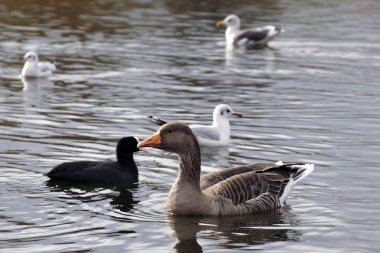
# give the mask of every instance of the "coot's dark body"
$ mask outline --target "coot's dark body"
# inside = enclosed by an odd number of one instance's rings
[[[134,137],[125,137],[119,140],[116,150],[117,161],[115,162],[80,161],[74,162],[66,162],[56,166],[51,171],[46,174],[50,179],[68,182],[83,183],[93,183],[116,184],[126,184],[134,182],[138,179],[138,170],[133,158],[133,153],[139,151],[137,147],[138,139]]]

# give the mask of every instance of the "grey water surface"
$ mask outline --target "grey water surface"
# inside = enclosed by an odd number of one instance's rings
[[[0,4],[0,252],[242,252],[248,250],[263,250],[267,252],[379,252],[380,222],[380,175],[378,167],[380,160],[380,73],[380,2],[375,0],[289,1],[249,1],[245,0],[225,1],[142,0],[130,1],[97,0],[93,1],[3,0]],[[175,155],[155,150],[137,153],[135,159],[140,171],[139,182],[131,186],[111,187],[62,184],[51,182],[43,175],[60,162],[84,160],[110,160],[115,158],[114,150],[117,140],[124,136],[135,135],[142,139],[155,132],[157,127],[146,120],[146,116],[152,114],[167,120],[180,120],[190,123],[210,123],[213,108],[220,103],[226,103],[245,117],[231,120],[232,141],[227,149],[202,149],[203,171],[213,171],[223,167],[267,161],[298,161],[315,163],[315,171],[292,191],[287,206],[275,213],[226,217],[174,217],[166,214],[165,205],[167,194],[175,179],[178,163]],[[240,15],[243,27],[282,23],[286,31],[264,50],[225,50],[224,30],[215,27],[215,22],[232,13]],[[21,80],[22,56],[29,50],[38,51],[41,60],[56,61],[57,71],[50,79]]]

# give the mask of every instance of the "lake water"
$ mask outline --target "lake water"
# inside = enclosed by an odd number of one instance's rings
[[[188,1],[176,0],[106,1],[37,0],[25,1],[3,0],[0,4],[0,241],[0,252],[236,252],[250,250],[264,250],[268,252],[379,252],[380,222],[380,174],[378,168],[380,161],[380,73],[380,2],[375,0],[285,1]],[[140,171],[139,183],[128,187],[106,187],[50,183],[43,174],[61,162],[83,160],[112,160],[117,139],[132,134],[144,139],[158,128],[146,120],[146,116],[152,114],[167,120],[180,120],[190,123],[210,123],[213,108],[220,103],[226,103],[246,117],[231,120],[232,141],[228,149],[202,149],[203,171],[212,171],[222,167],[266,161],[298,161],[315,163],[316,170],[293,190],[288,200],[288,205],[274,214],[248,215],[233,217],[169,217],[165,210],[167,194],[175,179],[178,163],[175,155],[156,150],[136,153],[135,159]],[[224,46],[224,30],[215,27],[215,22],[232,13],[240,15],[243,27],[282,23],[287,31],[263,50],[238,50],[226,52]],[[28,50],[37,50],[41,60],[56,61],[57,71],[51,79],[23,81],[18,78],[23,64],[22,57]]]

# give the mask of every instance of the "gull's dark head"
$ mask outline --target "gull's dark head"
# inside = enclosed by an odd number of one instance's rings
[[[38,61],[38,57],[36,53],[31,51],[29,52],[27,52],[24,56],[24,60],[30,62],[34,62]]]

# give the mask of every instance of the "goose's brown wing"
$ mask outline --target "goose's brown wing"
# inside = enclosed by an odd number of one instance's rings
[[[254,171],[258,172],[261,171],[277,166],[275,163],[258,163],[256,164],[251,164],[253,165],[235,167],[233,168],[223,169],[213,172],[208,173],[202,176],[200,182],[201,186],[202,191],[203,190],[218,183],[236,175]]]
[[[221,196],[231,200],[235,206],[246,203],[247,202],[252,204],[256,200],[261,199],[260,205],[263,205],[264,210],[269,210],[279,206],[279,198],[283,192],[286,185],[289,181],[289,177],[285,177],[279,173],[268,171],[270,172],[261,172],[251,171],[248,172],[232,176],[204,190],[204,194]]]

